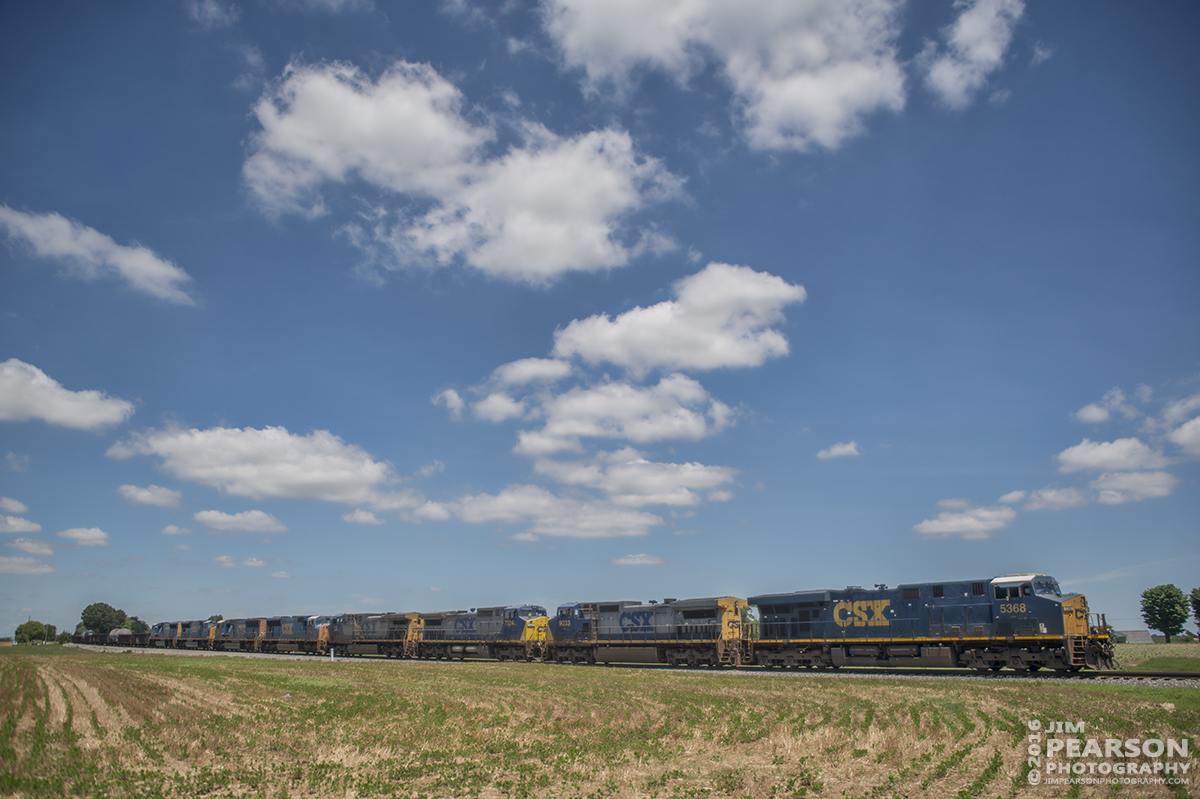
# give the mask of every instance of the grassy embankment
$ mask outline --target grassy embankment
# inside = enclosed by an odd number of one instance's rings
[[[1115,644],[1117,667],[1123,670],[1140,671],[1184,672],[1200,673],[1200,643],[1174,643],[1170,644]]]
[[[513,797],[964,797],[1061,796],[1064,790],[1025,784],[1025,720],[1087,722],[1087,737],[1186,737],[1200,729],[1200,691],[1063,685],[1014,681],[898,680],[698,671],[684,674],[651,670],[487,663],[450,664],[97,654],[48,647],[0,652],[0,795],[348,797],[352,796]],[[1121,796],[1184,796],[1182,789],[1119,790]],[[1071,796],[1109,796],[1109,787],[1072,789]]]

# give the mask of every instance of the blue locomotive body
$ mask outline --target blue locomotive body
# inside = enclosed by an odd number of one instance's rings
[[[752,660],[766,666],[836,667],[844,665],[931,666],[1031,670],[1046,667],[1062,670],[1106,666],[1112,655],[1091,636],[1086,599],[1080,594],[1063,594],[1054,578],[1041,574],[1024,574],[977,580],[902,585],[894,589],[878,586],[873,591],[851,586],[843,590],[808,591],[752,597],[748,601],[759,613],[758,629],[752,644]]]
[[[549,657],[560,662],[622,662],[724,665],[740,665],[744,649],[741,615],[747,606],[745,601],[731,596],[682,600],[666,599],[661,603],[645,604],[633,601],[577,602],[560,605],[557,614],[549,623]]]
[[[469,611],[453,611],[419,614],[422,624],[419,657],[445,659],[485,658],[531,660],[543,656],[546,639],[546,609],[539,605],[524,604],[473,609]]]

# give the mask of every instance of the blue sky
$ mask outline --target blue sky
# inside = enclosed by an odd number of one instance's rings
[[[0,624],[35,618],[69,628],[87,603],[104,600],[144,619],[471,607],[506,603],[758,593],[1043,571],[1055,575],[1123,629],[1140,628],[1138,593],[1162,582],[1197,587],[1200,450],[1200,202],[1197,10],[1189,3],[862,2],[555,0],[501,4],[195,0],[175,3],[0,5]]]

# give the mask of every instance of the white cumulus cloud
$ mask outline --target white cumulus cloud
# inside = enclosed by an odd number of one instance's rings
[[[1186,454],[1196,457],[1200,457],[1200,416],[1181,425],[1167,435],[1167,439],[1181,448]]]
[[[1137,407],[1128,402],[1124,392],[1117,386],[1105,393],[1100,402],[1088,404],[1074,414],[1075,418],[1080,422],[1093,424],[1107,421],[1112,417],[1112,413],[1116,412],[1128,419],[1137,419],[1141,414]],[[1149,387],[1142,387],[1142,394]]]
[[[630,554],[610,561],[610,565],[623,566],[655,566],[667,564],[667,561],[660,557],[646,554]]]
[[[526,411],[524,403],[516,400],[504,393],[496,392],[473,404],[472,411],[477,418],[496,423],[502,422],[509,419],[522,417]]]
[[[267,565],[265,561],[255,558],[248,558],[240,561],[230,556],[225,555],[215,557],[211,560],[226,568],[253,567],[251,568],[263,567]]]
[[[648,246],[623,241],[621,220],[652,201],[677,195],[681,184],[655,159],[639,155],[628,132],[609,129],[563,139],[543,130],[527,144],[481,166],[469,183],[441,197],[441,203],[402,231],[394,231],[389,239],[400,253],[408,249],[432,253],[440,264],[448,264],[460,255],[466,263],[490,275],[536,285],[547,285],[567,271],[592,271],[623,266]],[[672,248],[652,239],[648,248],[657,251]]]
[[[38,368],[15,358],[11,358],[0,364],[0,421],[25,421],[39,419],[51,424],[81,430],[97,430],[123,422],[134,413],[134,404],[110,396],[99,390],[72,391],[65,388]]]
[[[1060,488],[1051,488],[1047,487],[1030,493],[1028,501],[1023,508],[1027,510],[1060,510],[1080,506],[1089,503],[1089,496],[1076,487]]]
[[[293,577],[289,572],[283,571],[272,572],[270,576],[273,578],[284,579],[289,579]]]
[[[411,513],[412,517],[418,520],[439,521],[448,520],[452,515],[450,508],[446,504],[427,501],[414,509]]]
[[[1057,458],[1060,463],[1059,471],[1065,473],[1087,470],[1131,470],[1159,468],[1169,463],[1164,457],[1137,438],[1124,438],[1109,442],[1093,442],[1085,437],[1082,442],[1059,453]]]
[[[226,4],[216,0],[188,0],[185,4],[189,17],[206,30],[212,30],[228,27],[236,23],[240,16],[240,9],[232,3]]]
[[[56,535],[75,542],[78,546],[106,546],[110,544],[107,533],[98,528],[71,528],[58,532]]]
[[[8,513],[17,514],[23,514],[28,512],[29,508],[23,503],[12,498],[0,496],[0,509]]]
[[[34,532],[38,532],[42,529],[40,524],[30,521],[22,517],[8,515],[4,515],[0,517],[0,534],[8,533],[9,534]]]
[[[182,495],[180,491],[162,487],[152,484],[145,488],[129,484],[118,487],[118,494],[127,501],[136,504],[166,507],[180,507]]]
[[[384,524],[384,521],[379,519],[370,511],[361,509],[357,509],[352,512],[341,515],[342,520],[351,523],[378,525]]]
[[[934,519],[926,519],[912,528],[927,538],[940,538],[985,539],[991,537],[994,532],[1007,528],[1016,516],[1016,510],[1010,507],[992,506],[977,506],[965,500],[941,500],[938,504],[953,509],[939,513]]]
[[[570,462],[541,459],[535,463],[535,472],[562,484],[588,487],[603,491],[611,503],[634,508],[657,504],[680,507],[693,506],[701,503],[703,494],[713,501],[729,500],[733,495],[714,490],[733,481],[738,470],[728,467],[710,466],[698,463],[663,463],[649,461],[633,450],[627,448],[614,453],[602,453],[591,460]]]
[[[1112,505],[1168,496],[1179,483],[1179,479],[1170,473],[1159,471],[1150,472],[1127,472],[1105,473],[1089,484],[1097,493],[1096,501],[1102,504]]]
[[[559,46],[566,66],[583,70],[589,92],[608,84],[625,91],[640,70],[656,70],[684,84],[711,63],[732,90],[739,124],[752,148],[807,151],[815,146],[833,148],[862,130],[867,115],[883,110],[900,111],[905,101],[904,77],[896,51],[901,3],[890,0],[746,0],[735,4],[714,0],[543,0],[544,29]]]
[[[1191,416],[1200,409],[1200,394],[1196,394],[1186,398],[1169,402],[1163,412],[1162,416],[1163,424],[1169,427],[1174,426]]]
[[[190,276],[182,269],[141,245],[129,246],[119,245],[109,236],[55,213],[31,214],[18,211],[0,204],[0,226],[7,230],[9,238],[29,246],[36,256],[54,260],[67,266],[70,273],[88,281],[104,276],[116,276],[136,290],[174,304],[195,305],[195,301],[184,288],[191,282]]]
[[[954,7],[960,10],[957,19],[943,31],[947,50],[938,52],[935,45],[928,48],[922,58],[926,65],[926,85],[951,108],[961,109],[969,105],[976,94],[988,84],[988,76],[1000,68],[1013,37],[1014,30],[1024,13],[1024,3],[1020,0],[956,0]]]
[[[577,387],[546,400],[541,409],[546,419],[542,429],[531,434],[522,432],[516,451],[523,454],[541,455],[578,448],[580,438],[616,438],[638,443],[644,443],[674,439],[697,440],[723,430],[732,423],[734,414],[732,409],[711,397],[698,382],[683,375],[667,375],[654,386],[642,387],[623,381],[605,383],[589,387]]]
[[[461,419],[462,411],[466,403],[455,389],[447,389],[431,398],[431,402],[437,406],[445,406],[453,419]]]
[[[375,461],[369,453],[322,429],[306,435],[291,434],[285,427],[258,428],[212,428],[204,430],[175,427],[134,433],[110,447],[107,456],[119,459],[141,454],[161,457],[163,469],[179,479],[214,487],[230,495],[254,499],[273,498],[312,499],[352,505],[372,504],[381,510],[412,503],[410,499],[384,489],[397,479],[390,463]]]
[[[598,501],[558,496],[541,486],[527,485],[513,485],[495,495],[483,494],[464,497],[454,504],[456,513],[463,521],[474,523],[529,524],[528,532],[536,536],[553,536],[583,538],[637,536],[647,535],[650,527],[662,524],[663,520],[655,515]]]
[[[675,298],[646,308],[637,307],[612,319],[604,314],[574,321],[555,335],[554,354],[561,358],[576,356],[590,364],[607,362],[622,366],[638,377],[653,369],[692,370],[754,367],[789,353],[788,339],[775,327],[784,321],[783,308],[806,299],[804,288],[767,273],[725,263],[710,263],[705,269],[674,284]]]
[[[498,366],[492,373],[491,380],[498,385],[504,387],[516,387],[531,384],[553,383],[565,378],[572,373],[572,365],[564,360],[540,358],[526,358]]]
[[[54,554],[53,548],[49,543],[42,540],[24,538],[20,538],[6,544],[6,546],[12,547],[31,555],[42,556],[50,556]]]
[[[168,536],[185,535],[193,533],[191,529],[179,527],[175,525],[167,525],[160,529],[159,534]]]
[[[253,510],[230,514],[214,510],[196,512],[193,518],[211,529],[216,530],[234,532],[284,532],[288,530],[287,526],[275,517],[260,510]]]
[[[837,443],[826,449],[818,451],[817,455],[818,459],[827,459],[850,456],[859,456],[861,453],[856,442],[852,441],[847,443]]]
[[[0,573],[19,575],[41,575],[55,572],[54,568],[48,564],[31,557],[0,557]]]
[[[625,223],[628,216],[650,202],[678,194],[681,182],[654,159],[638,154],[627,132],[608,128],[563,138],[532,122],[517,126],[523,140],[498,156],[486,157],[483,146],[498,135],[491,126],[473,124],[464,117],[462,92],[428,65],[398,61],[374,80],[350,64],[291,65],[254,108],[261,127],[243,171],[248,187],[268,214],[297,213],[314,216],[324,213],[323,185],[362,180],[402,205],[416,203],[428,208],[416,217],[385,205],[342,230],[377,265],[390,269],[424,261],[447,264],[457,259],[492,276],[543,286],[571,270],[595,270],[625,265],[639,250]]]

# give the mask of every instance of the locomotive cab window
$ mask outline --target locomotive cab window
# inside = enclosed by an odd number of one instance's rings
[[[1026,583],[1021,586],[1021,595],[1027,597],[1032,595],[1032,588],[1030,584]]]
[[[1052,579],[1043,579],[1033,581],[1033,590],[1036,595],[1061,595],[1060,589],[1056,581]]]

